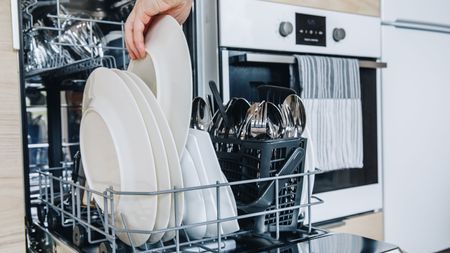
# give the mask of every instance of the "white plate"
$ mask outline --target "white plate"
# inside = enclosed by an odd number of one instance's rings
[[[109,186],[113,186],[115,190],[126,191],[157,191],[156,175],[152,151],[144,121],[132,94],[120,77],[111,70],[103,68],[98,68],[90,75],[91,82],[88,106],[83,115],[80,130],[80,148],[82,156],[82,160],[88,185],[93,189],[102,192]],[[124,228],[121,217],[123,216],[129,229],[137,229],[152,230],[156,221],[157,196],[124,196],[117,197],[114,204],[116,226]],[[141,245],[148,240],[149,235],[141,234],[131,234],[130,236],[135,246]],[[126,243],[131,244],[126,233],[119,233],[118,237]],[[103,208],[103,198],[94,195],[94,198],[101,208]]]
[[[172,187],[175,187],[179,189],[184,187],[182,173],[180,165],[180,161],[173,137],[166,119],[162,111],[162,110],[148,86],[136,75],[127,71],[122,72],[125,73],[131,77],[144,95],[152,110],[157,122],[161,136],[163,141],[169,167],[170,178]],[[174,199],[173,197],[170,211],[170,217],[168,227],[180,226],[184,212],[185,206],[184,195],[183,191],[176,194],[177,206],[176,214],[178,223],[175,222],[175,210]],[[169,231],[164,234],[162,240],[165,241],[175,238],[175,231]]]
[[[201,223],[207,221],[205,204],[202,190],[196,190],[194,191],[188,191],[185,193],[186,203],[185,212],[183,218],[183,224],[188,225],[192,224]],[[184,183],[185,187],[192,187],[201,186],[200,182],[194,163],[190,154],[187,150],[184,150],[181,159],[181,166],[183,174]],[[191,239],[200,239],[204,237],[206,233],[207,225],[197,226],[191,228],[187,228],[186,231]]]
[[[169,16],[160,16],[152,20],[150,28],[145,37],[145,43],[147,55],[144,59],[131,61],[128,70],[138,75],[151,89],[155,95],[167,119],[174,138],[179,156],[185,145],[187,138],[190,121],[191,111],[192,89],[192,69],[188,45],[184,34],[182,28],[176,20]]]
[[[189,134],[193,136],[197,141],[203,160],[203,163],[207,172],[208,179],[210,184],[213,184],[217,182],[224,183],[228,182],[223,174],[219,163],[210,137],[208,132],[192,129],[190,129]],[[221,202],[220,209],[221,218],[226,218],[233,217],[237,216],[237,208],[234,196],[231,187],[222,187],[220,190],[220,198]],[[239,230],[239,225],[237,220],[230,221],[221,223],[224,234],[227,234],[235,232]]]
[[[200,181],[201,185],[210,185],[209,178],[207,174],[208,172],[204,165],[200,150],[198,144],[194,135],[190,134],[189,133],[187,142],[186,147],[192,158]],[[207,221],[217,220],[217,215],[216,192],[215,188],[208,188],[203,190],[204,199],[206,207]],[[207,226],[206,237],[212,237],[217,236],[217,224],[208,224]],[[221,226],[220,232],[223,234],[223,230]]]
[[[169,190],[171,189],[171,184],[169,171],[169,167],[163,140],[161,136],[157,121],[153,113],[150,105],[146,98],[132,78],[126,72],[115,69],[113,71],[121,77],[133,95],[143,117],[151,143],[153,155],[155,162],[157,181],[157,185],[158,191]],[[158,196],[157,216],[154,230],[167,228],[169,223],[170,213],[166,211],[171,209],[171,194],[162,194]],[[155,233],[150,236],[149,243],[155,243],[162,239],[164,233]]]
[[[82,112],[84,113],[87,109],[89,103],[90,95],[89,96],[90,92],[91,83],[94,82],[95,77],[94,75],[90,75],[88,79],[86,81],[83,94],[82,107]]]
[[[304,131],[302,137],[307,139],[307,145],[305,159],[304,172],[311,172],[315,171],[316,163],[315,164],[314,148],[312,138],[309,130],[307,126]],[[308,198],[307,200],[308,194],[307,190],[308,188],[307,177],[304,177],[303,182],[301,198],[301,205],[304,205],[308,203]],[[309,191],[312,196],[313,189],[314,185],[315,175],[311,175],[310,178],[310,187]],[[300,213],[305,213],[306,208],[304,207],[300,209]]]

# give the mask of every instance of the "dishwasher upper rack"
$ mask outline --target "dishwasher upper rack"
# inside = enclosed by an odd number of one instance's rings
[[[217,219],[199,223],[151,231],[143,230],[133,230],[117,227],[114,220],[108,217],[116,217],[114,207],[115,196],[127,195],[142,196],[156,196],[162,194],[171,194],[175,195],[183,192],[208,189],[214,189],[217,195],[228,186],[232,187],[241,185],[268,182],[274,182],[276,186],[274,194],[278,196],[279,181],[290,178],[309,177],[323,172],[318,170],[312,172],[256,179],[214,184],[195,187],[152,192],[128,192],[116,191],[111,187],[100,192],[81,185],[68,176],[55,176],[55,174],[70,175],[70,173],[60,173],[71,169],[70,165],[57,168],[52,168],[39,171],[39,199],[46,210],[46,214],[38,210],[39,221],[44,225],[46,217],[47,227],[51,230],[67,230],[71,231],[74,245],[82,240],[89,245],[98,245],[106,250],[101,252],[138,252],[142,253],[153,252],[179,252],[183,249],[197,247],[208,252],[220,252],[226,249],[227,241],[235,239],[241,236],[252,234],[252,231],[241,230],[235,233],[223,236],[218,229],[216,237],[190,240],[185,231],[186,228],[211,224],[218,224],[232,220],[248,219],[274,213],[278,222],[280,213],[295,209],[306,208],[309,222],[306,227],[299,228],[300,238],[305,240],[317,236],[324,235],[324,231],[313,228],[311,222],[311,207],[323,203],[321,199],[308,193],[308,200],[306,204],[285,207],[281,207],[277,201],[274,209],[251,213],[221,219],[219,211]],[[175,230],[177,236],[171,241],[165,243],[161,242],[152,245],[148,244],[138,248],[133,246],[127,247],[117,240],[117,233],[138,234],[150,234]],[[101,210],[96,204],[83,205],[83,196],[91,200],[94,194],[103,198],[105,208]],[[280,240],[281,229],[277,225],[275,232],[271,232],[274,240]],[[220,198],[216,198],[216,204],[220,210]],[[121,216],[125,225],[127,221]],[[305,180],[308,184],[311,180]],[[176,207],[176,197],[174,197]]]
[[[30,24],[24,26],[23,30],[24,38],[34,36],[25,36],[33,32],[42,31],[57,33],[53,39],[48,41],[47,49],[52,49],[57,51],[56,55],[48,60],[48,64],[41,68],[31,68],[25,72],[25,78],[29,79],[37,76],[62,75],[66,75],[76,73],[83,71],[89,71],[98,67],[116,68],[119,66],[125,69],[128,63],[127,54],[124,39],[113,45],[107,45],[106,38],[103,34],[99,35],[102,41],[96,41],[95,37],[97,25],[108,25],[109,29],[117,32],[115,39],[124,38],[124,21],[101,20],[84,16],[76,16],[64,14],[62,4],[68,2],[64,0],[44,1],[31,0],[22,6],[24,21]],[[87,43],[77,43],[81,41],[69,42],[61,41],[65,31],[63,26],[64,22],[83,22],[87,24],[85,34],[90,35],[85,39]],[[46,17],[53,20],[54,25],[52,26],[42,24],[38,26],[34,26],[33,10],[40,6],[54,6],[56,11],[56,15],[51,14],[47,14]],[[90,54],[85,55],[79,59],[75,59],[71,58],[66,49],[71,48],[85,48],[90,49]],[[103,52],[99,54],[93,54],[93,50]],[[110,52],[110,55],[105,55],[104,52]],[[119,57],[119,62],[115,59]],[[23,43],[27,43],[25,39]]]

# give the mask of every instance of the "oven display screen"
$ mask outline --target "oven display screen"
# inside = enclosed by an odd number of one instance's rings
[[[296,13],[296,44],[303,45],[326,46],[326,18],[321,16],[317,16],[298,13]]]

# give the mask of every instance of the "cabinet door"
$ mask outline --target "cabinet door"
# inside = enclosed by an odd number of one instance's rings
[[[375,16],[380,16],[380,0],[264,0],[267,1],[276,2],[289,4],[315,8],[351,13],[364,15]]]
[[[10,0],[0,1],[0,29],[1,33],[0,40],[0,252],[9,253],[25,252],[24,202],[23,169],[23,163],[21,139],[20,98],[19,86],[18,57],[17,52],[13,50],[12,41],[11,14]]]
[[[433,23],[437,24],[450,25],[450,17],[449,13],[450,9],[450,1],[446,0],[426,0],[428,1],[420,0],[382,0],[381,9],[382,20],[386,21],[405,20],[421,22]]]
[[[397,245],[409,252],[435,252],[450,247],[450,133],[450,74],[448,62],[450,58],[450,34],[436,33],[390,27],[382,27],[382,60],[388,63],[388,68],[382,71],[382,113],[384,200],[385,234],[386,241]]]

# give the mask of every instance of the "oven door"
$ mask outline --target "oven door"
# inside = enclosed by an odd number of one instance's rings
[[[381,176],[379,165],[379,152],[378,147],[379,135],[378,116],[379,72],[377,68],[383,65],[370,58],[360,58],[360,66],[361,92],[362,96],[363,128],[364,168],[360,168],[337,170],[316,175],[314,189],[314,193],[319,197],[325,200],[325,204],[315,207],[313,222],[319,222],[380,209],[382,208]],[[292,55],[259,51],[246,51],[227,49],[221,49],[221,80],[223,96],[225,101],[233,97],[243,97],[251,101],[259,101],[257,87],[263,84],[277,85],[293,89],[300,95],[301,90],[296,73],[297,68],[295,59]]]

